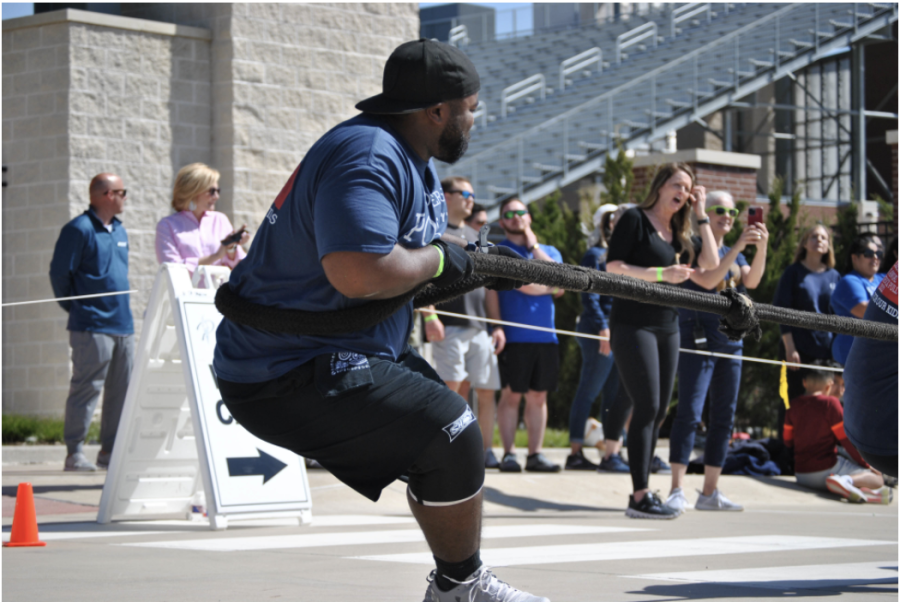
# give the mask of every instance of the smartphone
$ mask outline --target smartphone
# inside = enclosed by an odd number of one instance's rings
[[[763,216],[763,207],[750,207],[748,210],[748,226],[761,223],[764,221]]]
[[[227,246],[231,245],[240,241],[245,231],[245,226],[240,229],[233,234],[220,241],[223,246]]]

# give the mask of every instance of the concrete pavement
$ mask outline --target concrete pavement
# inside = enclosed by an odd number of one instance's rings
[[[636,521],[623,516],[631,481],[628,475],[599,475],[595,473],[504,474],[489,470],[485,487],[485,529],[481,554],[502,579],[555,601],[723,599],[751,599],[796,596],[821,600],[839,595],[848,600],[897,600],[897,506],[852,505],[798,488],[791,478],[722,477],[721,488],[732,500],[745,504],[744,513],[689,512],[674,521]],[[302,526],[279,520],[231,522],[227,531],[211,532],[205,524],[186,521],[129,522],[98,526],[95,521],[104,475],[62,472],[63,446],[58,458],[25,465],[27,453],[3,448],[3,526],[8,538],[16,484],[26,480],[34,485],[40,532],[47,548],[3,549],[3,595],[7,600],[52,601],[257,600],[422,600],[431,558],[407,508],[403,483],[391,484],[377,504],[367,501],[322,470],[310,471],[314,523]],[[689,475],[686,489],[692,502],[703,477]],[[652,476],[650,487],[668,492],[669,476]],[[563,461],[567,450],[546,450],[552,461]]]

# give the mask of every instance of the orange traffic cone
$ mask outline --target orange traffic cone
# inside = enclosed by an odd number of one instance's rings
[[[10,541],[2,545],[6,547],[44,546],[47,544],[39,540],[32,486],[31,483],[20,483],[18,486],[15,509],[11,531]]]

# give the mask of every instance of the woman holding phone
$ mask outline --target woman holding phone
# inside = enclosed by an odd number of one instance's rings
[[[672,391],[677,367],[680,341],[677,309],[642,303],[622,298],[614,298],[610,320],[611,344],[620,380],[633,404],[633,410],[627,445],[634,493],[630,497],[626,515],[635,518],[674,519],[679,513],[665,505],[649,488],[649,476],[660,425],[665,417]],[[716,243],[705,212],[706,192],[702,186],[697,186],[692,170],[686,164],[674,163],[661,166],[653,179],[648,197],[640,206],[624,212],[616,224],[607,255],[607,271],[651,282],[679,285],[686,281],[694,271],[690,266],[696,261],[700,269],[713,270],[719,265]],[[691,210],[698,219],[700,237],[692,237]]]
[[[164,218],[157,224],[155,248],[158,261],[185,264],[192,275],[198,265],[218,265],[233,268],[247,255],[241,246],[250,240],[245,225],[235,232],[226,214],[214,211],[220,192],[218,185],[220,175],[218,171],[202,163],[193,163],[182,168],[176,176],[171,204],[176,213]]]
[[[670,455],[672,486],[666,505],[680,513],[690,506],[682,488],[694,442],[696,429],[700,422],[705,402],[709,393],[709,416],[704,457],[704,486],[695,505],[696,510],[741,511],[743,507],[729,500],[717,488],[731,436],[740,385],[741,360],[690,354],[683,354],[678,363],[678,405],[670,436]],[[724,237],[730,232],[739,213],[731,194],[722,190],[708,193],[706,210],[720,259],[718,267],[712,270],[696,269],[683,287],[698,292],[716,294],[726,288],[755,289],[760,283],[765,270],[768,236],[768,231],[761,221],[745,228],[732,248],[724,246]],[[737,356],[742,354],[743,342],[733,342],[718,330],[719,317],[714,314],[679,308],[679,320],[681,347],[687,349],[702,349]],[[757,250],[751,266],[741,253],[749,245],[755,245]]]

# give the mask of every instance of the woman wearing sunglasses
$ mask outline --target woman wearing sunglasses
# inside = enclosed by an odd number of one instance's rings
[[[836,315],[862,319],[872,295],[886,275],[878,272],[885,254],[872,235],[862,233],[853,241],[850,252],[850,270],[837,285],[831,298],[831,308]],[[854,337],[846,335],[836,335],[832,344],[832,358],[843,366],[846,362]]]
[[[235,231],[226,215],[213,210],[221,192],[218,185],[220,175],[218,171],[202,163],[193,163],[182,168],[176,176],[171,204],[176,213],[162,219],[157,225],[155,246],[158,261],[185,264],[192,275],[198,265],[218,265],[233,268],[245,257],[246,253],[241,246],[249,241],[249,235],[243,225],[240,231]]]
[[[710,404],[704,458],[704,484],[695,506],[696,510],[741,511],[743,507],[727,499],[717,488],[731,435],[741,376],[741,362],[737,360],[683,353],[678,360],[678,405],[670,436],[670,455],[672,486],[666,505],[680,513],[690,506],[682,487],[705,401],[709,392]],[[724,237],[730,232],[739,213],[730,193],[722,191],[708,193],[706,210],[720,259],[718,267],[709,271],[697,267],[683,287],[694,291],[715,294],[726,288],[744,287],[752,290],[760,284],[765,268],[768,234],[764,223],[755,224],[746,228],[731,249],[724,245]],[[718,329],[719,317],[709,313],[679,309],[679,319],[681,347],[687,349],[703,349],[733,355],[742,355],[742,342],[731,342]],[[755,245],[757,249],[752,265],[748,264],[742,252],[749,245]]]

